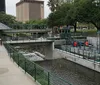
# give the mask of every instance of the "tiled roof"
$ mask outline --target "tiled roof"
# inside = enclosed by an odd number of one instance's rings
[[[0,30],[2,30],[11,29],[11,28],[1,23],[0,24]]]

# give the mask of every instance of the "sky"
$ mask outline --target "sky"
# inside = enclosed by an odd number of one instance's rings
[[[12,15],[16,16],[16,3],[20,1],[21,0],[6,0],[6,13]],[[48,0],[44,0],[44,16],[45,18],[49,15],[50,11],[48,6],[47,5]]]

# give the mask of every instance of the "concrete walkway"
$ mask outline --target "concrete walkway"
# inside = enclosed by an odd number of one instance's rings
[[[22,71],[19,67],[18,69],[18,66],[12,62],[12,61],[9,57],[5,48],[5,47],[0,45],[0,85],[37,85],[32,79],[23,72]]]

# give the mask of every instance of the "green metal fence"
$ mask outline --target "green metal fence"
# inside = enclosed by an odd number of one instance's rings
[[[44,29],[48,28],[47,25],[43,24],[44,25],[37,25],[33,24],[35,25],[29,24],[11,24],[10,27],[14,29],[18,29],[16,30],[21,29]]]
[[[76,57],[75,55],[79,55],[77,57],[79,56],[79,58],[87,59],[87,60],[95,62],[100,62],[100,53],[97,53],[99,52],[95,49],[91,47],[92,48],[84,46],[78,47],[74,47],[70,45],[65,45],[67,46],[59,47],[61,46],[55,48],[68,52],[69,52],[70,56],[71,55],[75,54],[73,55]]]
[[[5,48],[6,47],[8,52],[10,56],[13,60],[13,61],[17,63],[17,65],[21,67],[25,72],[26,73],[30,74],[35,80],[36,81],[37,81],[42,85],[73,85],[66,80],[64,80],[57,75],[49,72],[37,64],[33,62],[32,62],[25,58],[23,54],[20,53],[15,49],[11,46],[7,44],[5,44]]]

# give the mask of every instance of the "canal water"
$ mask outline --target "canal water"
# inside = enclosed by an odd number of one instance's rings
[[[50,60],[35,62],[38,64],[43,67],[47,70],[51,72],[51,73],[55,73],[56,74],[60,77],[62,77],[65,81],[69,81],[72,85],[100,85],[100,73],[97,72],[87,68],[79,65],[70,61],[69,61],[65,59],[57,59],[55,60]],[[60,85],[59,83],[58,85]]]

